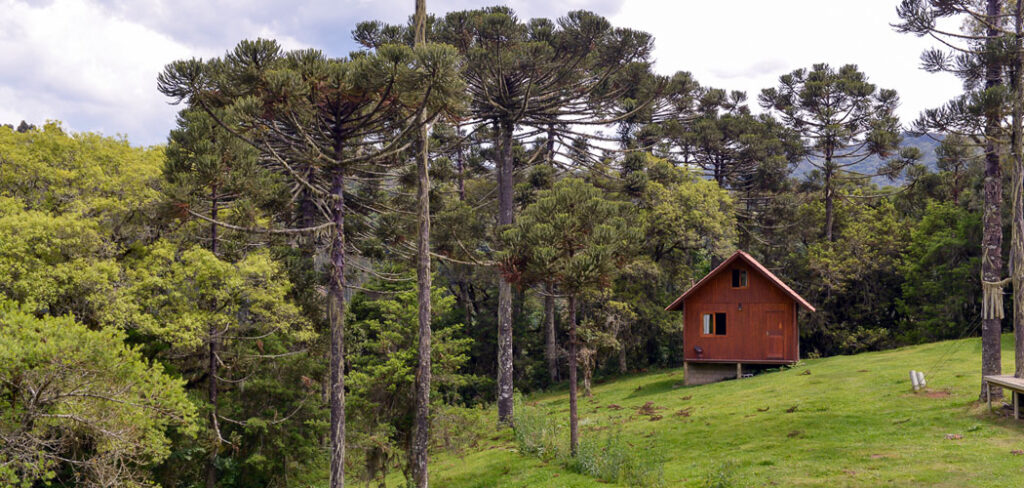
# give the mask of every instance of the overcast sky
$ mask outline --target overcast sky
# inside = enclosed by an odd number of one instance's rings
[[[126,135],[133,144],[162,144],[173,125],[176,110],[156,91],[156,77],[166,63],[179,58],[219,56],[243,38],[267,37],[277,39],[285,48],[316,47],[335,57],[345,55],[354,47],[349,35],[357,21],[373,19],[402,23],[413,10],[414,1],[353,0],[0,0],[0,123],[39,122],[56,118],[73,130]],[[655,36],[656,69],[663,74],[689,70],[702,85],[747,91],[753,104],[760,89],[775,85],[780,74],[819,62],[857,64],[879,87],[896,89],[902,98],[901,117],[908,124],[922,109],[939,105],[959,92],[959,82],[950,76],[929,74],[919,70],[919,54],[930,42],[892,31],[897,0],[525,0],[481,3],[464,0],[427,0],[428,10],[436,14],[495,3],[507,3],[523,17],[557,17],[570,10],[584,8],[606,16],[616,25],[647,31]]]

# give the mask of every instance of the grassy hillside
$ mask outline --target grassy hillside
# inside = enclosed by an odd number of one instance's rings
[[[638,375],[595,386],[593,398],[581,401],[581,436],[614,436],[645,458],[660,461],[665,486],[704,486],[709,472],[732,477],[732,486],[871,487],[882,486],[999,487],[1024,484],[1024,439],[1024,423],[991,412],[976,402],[979,390],[980,340],[967,339],[865,354],[803,361],[798,367],[745,379],[695,387],[681,387],[682,369]],[[617,486],[566,470],[561,463],[519,454],[510,434],[500,434],[460,456],[440,452],[433,459],[432,484],[452,488]],[[567,423],[567,396],[564,390],[528,397],[527,404]],[[912,394],[907,373],[911,368],[926,371],[929,390]],[[1012,371],[1012,337],[1004,336],[1004,371]]]

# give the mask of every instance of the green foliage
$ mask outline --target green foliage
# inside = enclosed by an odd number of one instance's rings
[[[635,79],[629,79],[623,74],[646,70],[653,43],[649,34],[625,28],[614,28],[608,20],[592,12],[580,10],[570,12],[555,21],[542,18],[522,22],[509,7],[496,6],[472,10],[450,12],[432,26],[433,31],[429,37],[453,45],[465,59],[464,70],[471,102],[467,109],[474,119],[487,123],[501,123],[501,131],[514,130],[521,124],[548,130],[563,119],[604,119],[604,111],[614,110],[617,99],[635,86]],[[529,76],[506,76],[516,72],[533,74]]]
[[[504,253],[504,273],[520,279],[535,280],[540,276],[554,284],[564,293],[576,295],[608,284],[636,237],[635,231],[625,224],[626,209],[621,203],[605,199],[597,188],[579,179],[569,178],[558,181],[551,189],[539,192],[536,202],[525,209],[515,227],[504,232],[503,237],[509,250]]]
[[[663,471],[659,457],[629,444],[622,437],[620,432],[610,430],[594,436],[586,436],[580,443],[576,456],[565,460],[568,469],[601,480],[606,480],[634,486],[642,486],[655,488],[664,486]]]
[[[347,414],[352,426],[348,432],[348,442],[358,454],[350,460],[354,463],[363,462],[360,470],[367,481],[385,475],[398,460],[404,458],[414,414],[414,384],[417,365],[418,311],[414,282],[396,284],[376,283],[369,286],[380,295],[374,297],[359,295],[353,299],[346,322],[347,358],[351,365],[346,374]],[[438,404],[455,401],[459,388],[473,384],[476,379],[461,372],[467,360],[470,340],[462,336],[462,326],[452,312],[454,298],[436,286],[432,291],[431,399]]]
[[[900,488],[941,485],[998,487],[1018,478],[1012,471],[1020,466],[1019,457],[1008,454],[1007,447],[1020,444],[1019,422],[977,403],[979,338],[972,338],[861,354],[804,360],[798,367],[697,387],[680,387],[682,368],[617,377],[594,387],[594,403],[582,402],[580,427],[584,438],[609,432],[636,453],[661,463],[667,487],[701,487],[708,475],[729,474],[734,487],[777,486],[784,487],[840,485],[856,488],[876,488],[880,482]],[[523,485],[538,488],[553,488],[605,486],[596,480],[571,471],[562,464],[518,453],[517,443],[500,438],[465,456],[435,455],[432,482],[451,488]],[[537,419],[560,415],[566,407],[564,387],[553,391],[533,394],[523,399],[523,408]],[[906,378],[909,364],[925,369],[931,392],[913,394]],[[1013,367],[1013,336],[1005,333],[1002,343],[1003,368]],[[637,414],[635,409],[650,401],[660,419]],[[648,485],[621,481],[607,486],[623,487]],[[963,439],[949,441],[946,433],[962,433]],[[917,462],[907,464],[901,457],[912,454]],[[841,467],[837,468],[837,453],[845,454]]]
[[[5,406],[0,412],[0,482],[6,486],[40,486],[46,483],[77,483],[89,487],[140,486],[148,477],[145,467],[166,458],[172,452],[167,430],[173,428],[186,435],[195,434],[195,408],[185,395],[184,382],[166,375],[160,365],[146,361],[137,349],[124,345],[124,334],[114,329],[90,330],[70,317],[34,317],[31,311],[4,300],[0,306],[0,398]]]
[[[701,483],[701,488],[732,488],[735,484],[735,467],[733,463],[727,461],[719,464],[708,471]]]
[[[0,126],[0,158],[4,168],[0,175],[0,196],[15,197],[23,202],[25,209],[55,214],[74,214],[94,220],[116,242],[125,242],[151,232],[150,221],[157,216],[161,196],[158,183],[164,154],[163,148],[133,148],[126,140],[106,137],[91,133],[67,134],[57,122],[49,122],[39,129],[20,132]]]
[[[629,261],[622,266],[614,285],[614,299],[628,304],[637,319],[629,321],[617,339],[626,350],[627,360],[634,369],[648,364],[671,364],[681,359],[681,321],[677,313],[664,311],[665,306],[682,293],[691,281],[695,281],[709,271],[712,257],[723,258],[735,250],[737,227],[734,198],[716,183],[683,168],[677,168],[665,161],[648,155],[647,173],[649,180],[643,193],[634,199],[635,207],[630,222],[642,236]]]
[[[483,440],[493,436],[493,420],[490,412],[481,404],[474,406],[466,407],[443,403],[438,403],[431,406],[431,445],[455,455],[465,455],[472,449],[479,447]]]
[[[922,219],[912,231],[909,245],[902,259],[900,272],[904,279],[899,305],[905,321],[904,341],[912,343],[962,337],[977,326],[980,315],[981,217],[949,203],[930,202]]]
[[[521,395],[517,394],[515,398],[515,409],[514,436],[519,453],[535,456],[547,461],[555,460],[564,449],[565,437],[563,424],[555,420],[555,417],[540,409],[527,407],[524,403]]]
[[[92,326],[115,323],[123,319],[125,305],[120,299],[121,268],[116,260],[126,248],[157,233],[156,218],[160,210],[159,174],[163,150],[134,148],[125,141],[87,133],[69,135],[54,121],[41,128],[19,132],[0,126],[0,160],[4,170],[0,172],[0,295],[26,305],[37,313],[55,315],[73,314],[76,319]]]
[[[716,256],[724,257],[732,253],[736,231],[736,224],[733,212],[733,199],[714,182],[703,179],[683,169],[668,168],[663,170],[667,174],[648,184],[641,201],[641,225],[640,230],[645,237],[644,242],[645,249],[653,260],[660,263],[671,257],[678,259],[679,252],[702,248]]]
[[[260,336],[278,332],[289,333],[296,341],[309,341],[314,335],[295,306],[287,300],[291,285],[282,275],[280,267],[265,253],[253,253],[236,263],[222,261],[205,249],[194,247],[179,252],[173,244],[160,240],[129,262],[127,292],[138,309],[130,326],[174,348],[193,350],[203,345],[208,329],[212,328],[232,336]]]
[[[42,314],[61,315],[72,314],[79,320],[92,326],[116,321],[123,304],[119,302],[120,265],[114,260],[115,247],[97,221],[74,213],[56,214],[35,210],[24,210],[21,199],[6,198],[0,208],[0,296],[25,304],[26,308]]]
[[[318,384],[307,376],[322,368],[303,350],[317,337],[310,324],[289,297],[291,286],[278,263],[266,252],[255,252],[232,264],[197,246],[182,250],[168,241],[159,241],[136,252],[126,263],[125,295],[135,307],[125,326],[155,355],[174,367],[175,371],[203,388],[208,382],[209,343],[217,341],[219,427],[205,422],[200,445],[207,451],[221,455],[222,486],[245,486],[265,483],[296,467],[287,465],[289,457],[300,461],[317,456],[315,437],[320,427]],[[209,417],[211,406],[203,399],[196,398]]]
[[[787,127],[767,114],[755,116],[750,113],[745,92],[734,91],[727,94],[725,90],[703,87],[696,90],[688,116],[662,124],[666,139],[666,152],[676,155],[685,162],[700,169],[723,188],[746,192],[756,188],[776,185],[788,175],[790,165],[804,153],[803,143],[795,129]]]
[[[833,213],[836,197],[845,188],[841,183],[855,181],[866,176],[855,172],[852,167],[870,155],[889,156],[898,150],[901,139],[900,123],[895,111],[900,99],[894,90],[878,89],[856,65],[844,65],[837,69],[820,62],[809,69],[798,69],[780,77],[778,87],[764,89],[759,98],[761,106],[779,118],[783,125],[796,132],[805,142],[805,159],[818,170],[823,181],[821,199],[825,205],[825,216],[822,235],[831,242],[835,237],[835,221]],[[899,151],[879,173],[895,179],[906,168],[915,164],[921,152],[914,148],[904,148]]]
[[[923,141],[901,144],[896,92],[877,89],[857,67],[820,64],[784,75],[759,100],[769,113],[753,116],[743,93],[705,88],[685,72],[666,79],[650,73],[651,37],[585,11],[524,22],[501,6],[450,13],[429,21],[430,38],[449,43],[412,47],[409,28],[368,21],[353,33],[364,50],[336,59],[314,49],[285,51],[273,40],[244,41],[220,58],[174,62],[161,74],[158,88],[174,102],[186,102],[166,148],[134,148],[122,138],[68,133],[57,123],[0,130],[0,404],[0,483],[24,486],[155,483],[185,488],[197,485],[208,462],[222,487],[317,485],[327,441],[327,329],[347,316],[345,366],[348,396],[348,471],[378,482],[404,463],[412,425],[416,351],[416,295],[405,263],[414,226],[407,186],[415,181],[404,146],[420,120],[431,119],[432,251],[439,255],[433,301],[432,447],[460,456],[460,470],[499,452],[472,452],[482,445],[504,442],[482,405],[494,395],[498,279],[521,285],[501,301],[512,305],[516,383],[523,391],[552,386],[540,353],[546,322],[540,288],[577,301],[585,383],[597,374],[679,364],[682,353],[681,317],[663,307],[737,247],[751,252],[820,310],[801,316],[801,349],[806,356],[842,354],[972,334],[978,321],[981,187],[976,141],[947,134],[937,151],[939,174],[914,165]],[[822,457],[883,431],[891,440],[906,433],[861,419],[891,416],[891,409],[865,414],[848,406],[864,399],[854,387],[836,402],[817,397],[823,390],[770,382],[756,395],[728,383],[710,404],[694,393],[663,398],[677,416],[633,422],[607,415],[607,398],[580,407],[584,437],[573,457],[554,414],[564,411],[563,396],[516,409],[515,443],[539,472],[561,471],[562,479],[517,478],[507,460],[496,478],[470,476],[469,487],[508,483],[586,486],[601,481],[648,486],[662,483],[661,453],[676,460],[700,449],[701,460],[664,465],[674,482],[728,487],[772,473],[762,459],[715,466],[711,461],[745,455],[736,442],[776,450],[781,435],[811,433]],[[923,117],[917,128],[978,132],[980,120],[1005,108],[1007,89],[974,87],[962,98]],[[788,414],[765,422],[772,432],[742,430],[770,415],[752,414],[749,398],[769,398],[777,391],[844,412],[839,424],[817,415],[795,432]],[[349,253],[348,288],[334,287],[336,303],[351,299],[347,313],[326,313],[329,240],[337,235],[335,250]],[[680,378],[666,375],[657,385],[596,387],[626,408],[671,390]],[[602,153],[569,122],[600,124],[615,119],[622,147]],[[824,362],[806,382],[829,370],[843,382],[884,384],[847,376],[861,366]],[[91,397],[62,396],[42,405],[26,391],[73,391],[78,385],[98,393]],[[252,233],[209,222],[203,214],[242,228],[320,227],[319,232]],[[789,453],[818,479],[831,474],[811,466],[819,453]],[[911,186],[878,189],[869,177],[909,178]],[[563,303],[552,299],[556,341],[564,339]],[[915,415],[923,410],[891,391],[886,397]],[[506,194],[501,221],[517,225],[496,226],[494,196]],[[794,162],[804,155],[816,171],[793,175]],[[929,14],[923,3],[907,0],[902,14]],[[345,215],[344,236],[320,224]],[[963,74],[973,76],[982,64],[965,57]],[[492,180],[495,167],[507,170],[500,191]],[[809,477],[781,477],[783,483],[801,484]]]
[[[837,206],[837,221],[839,225],[834,242],[823,240],[808,246],[805,256],[810,301],[823,306],[822,313],[813,314],[801,323],[801,336],[812,343],[820,353],[856,352],[892,346],[899,322],[897,303],[904,278],[900,273],[902,257],[910,241],[909,227],[896,210],[891,200],[884,199],[871,206],[851,204]]]
[[[861,154],[885,154],[897,147],[899,140],[899,121],[894,112],[899,100],[895,90],[877,89],[855,65],[844,65],[837,69],[821,62],[808,69],[798,69],[780,77],[778,87],[764,89],[758,99],[764,108],[775,111],[785,125],[799,132],[801,136],[809,139],[809,152],[825,161],[821,167],[826,170],[839,168],[848,163],[842,160]]]
[[[581,441],[576,456],[570,456],[566,441],[565,429],[545,409],[523,404],[522,395],[516,395],[514,435],[519,453],[539,458],[547,462],[556,461],[567,469],[605,482],[620,483],[632,486],[642,486],[655,487],[664,486],[663,471],[659,458],[641,450],[625,441],[616,427],[612,426],[607,430],[591,429],[592,435],[585,435]]]
[[[210,116],[198,109],[185,109],[178,114],[177,128],[170,132],[163,171],[165,199],[183,221],[174,237],[187,242],[204,243],[208,249],[216,249],[218,256],[238,259],[246,253],[255,236],[248,235],[192,217],[189,211],[210,217],[222,222],[243,227],[267,226],[268,217],[283,212],[287,205],[288,189],[281,176],[265,170],[259,163],[256,152],[252,147],[222,127]],[[214,228],[218,234],[215,246],[213,240]]]

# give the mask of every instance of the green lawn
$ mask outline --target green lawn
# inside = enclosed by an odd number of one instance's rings
[[[752,378],[694,387],[681,387],[682,369],[636,375],[595,386],[593,398],[581,400],[581,436],[606,434],[611,424],[627,443],[663,461],[665,486],[699,486],[708,472],[731,462],[735,486],[870,487],[882,486],[999,487],[1024,485],[1024,456],[1011,452],[1024,449],[1024,423],[990,413],[976,402],[979,393],[980,339],[966,339],[864,354],[805,361],[791,370],[762,374]],[[462,457],[438,452],[432,457],[432,485],[445,488],[614,486],[566,470],[557,462],[546,463],[517,453],[510,435],[498,436]],[[526,401],[567,422],[567,393],[563,390],[530,396]],[[907,374],[911,368],[926,372],[929,391],[912,394]],[[1006,335],[1003,342],[1004,372],[1012,372],[1012,336]],[[636,411],[649,401],[660,421]],[[947,439],[947,434],[961,435],[960,439]],[[687,408],[690,416],[677,414]]]

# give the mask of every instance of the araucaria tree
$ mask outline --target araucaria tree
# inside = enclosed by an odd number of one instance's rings
[[[1002,302],[1003,286],[1003,232],[1002,223],[1003,177],[1001,159],[1007,143],[1011,143],[1015,161],[1020,161],[1019,137],[1012,137],[1005,123],[1007,113],[1014,112],[1014,132],[1020,133],[1017,121],[1019,95],[1011,97],[1005,79],[1011,78],[1011,88],[1018,89],[1021,68],[1018,29],[1009,20],[1021,18],[1016,5],[1012,15],[1005,13],[1006,3],[1001,0],[974,1],[970,0],[904,0],[897,9],[901,22],[895,26],[898,31],[937,38],[943,46],[925,51],[922,55],[923,68],[931,72],[950,72],[962,79],[965,93],[939,108],[925,111],[915,123],[915,132],[938,131],[966,137],[984,150],[985,166],[981,276],[982,286],[982,375],[993,375],[1001,373],[1001,323],[1004,313]],[[1020,331],[1024,316],[1017,312],[1024,295],[1019,282],[1014,282],[1015,329]],[[946,31],[938,22],[945,19],[956,19],[965,23],[960,32]],[[1023,329],[1017,336],[1017,374],[1024,374],[1021,366]],[[1014,232],[1018,228],[1017,215],[1024,215],[1020,202],[1014,201]],[[1015,179],[1014,196],[1021,192],[1020,181]],[[992,396],[1001,397],[1003,392],[996,387]],[[1018,166],[1015,178],[1024,172]],[[984,399],[985,389],[983,384],[980,395]],[[1014,272],[1024,272],[1019,265]],[[1017,251],[1017,244],[1010,247]]]
[[[448,13],[436,26],[438,41],[452,44],[466,57],[464,76],[471,101],[468,125],[492,129],[498,201],[497,226],[502,229],[515,222],[514,190],[515,184],[514,140],[532,133],[544,133],[553,141],[555,136],[572,135],[573,128],[581,124],[604,124],[614,121],[620,108],[618,99],[632,89],[622,76],[638,67],[646,71],[653,40],[648,34],[624,28],[613,28],[605,18],[587,11],[573,11],[555,22],[545,19],[533,19],[524,24],[507,6]],[[513,410],[512,286],[507,277],[499,280],[498,307],[498,422],[511,423]],[[647,107],[648,102],[638,101],[638,107]]]
[[[283,52],[275,41],[244,41],[221,59],[177,61],[167,66],[159,78],[159,90],[176,102],[184,102],[205,112],[231,133],[254,148],[265,166],[289,178],[298,199],[316,210],[304,216],[306,225],[299,229],[266,229],[275,233],[330,229],[332,234],[329,255],[330,268],[327,281],[330,330],[331,488],[344,486],[345,417],[344,410],[344,321],[346,278],[346,189],[354,178],[378,174],[378,170],[396,162],[395,156],[410,147],[419,127],[446,109],[443,102],[452,95],[444,90],[455,74],[455,50],[434,44],[415,48],[391,43],[349,59],[332,59],[315,50]]]
[[[877,89],[855,65],[845,65],[837,70],[827,64],[816,64],[810,70],[798,69],[779,78],[779,87],[764,89],[759,98],[761,106],[775,115],[788,127],[798,132],[805,141],[807,162],[821,172],[825,215],[823,235],[827,241],[834,241],[834,206],[842,181],[866,177],[851,168],[872,156],[888,156],[898,148],[900,141],[900,123],[895,113],[899,100],[895,90]],[[912,151],[907,151],[886,170],[891,174],[916,158]]]
[[[625,203],[606,200],[599,189],[577,178],[567,178],[556,183],[552,189],[539,192],[537,200],[523,211],[517,224],[503,233],[506,249],[502,262],[504,275],[512,279],[529,269],[547,271],[554,291],[568,298],[570,434],[571,453],[575,456],[579,440],[577,405],[577,366],[579,347],[577,332],[577,305],[580,298],[609,286],[626,256],[631,242],[635,242],[638,237],[627,224]]]

